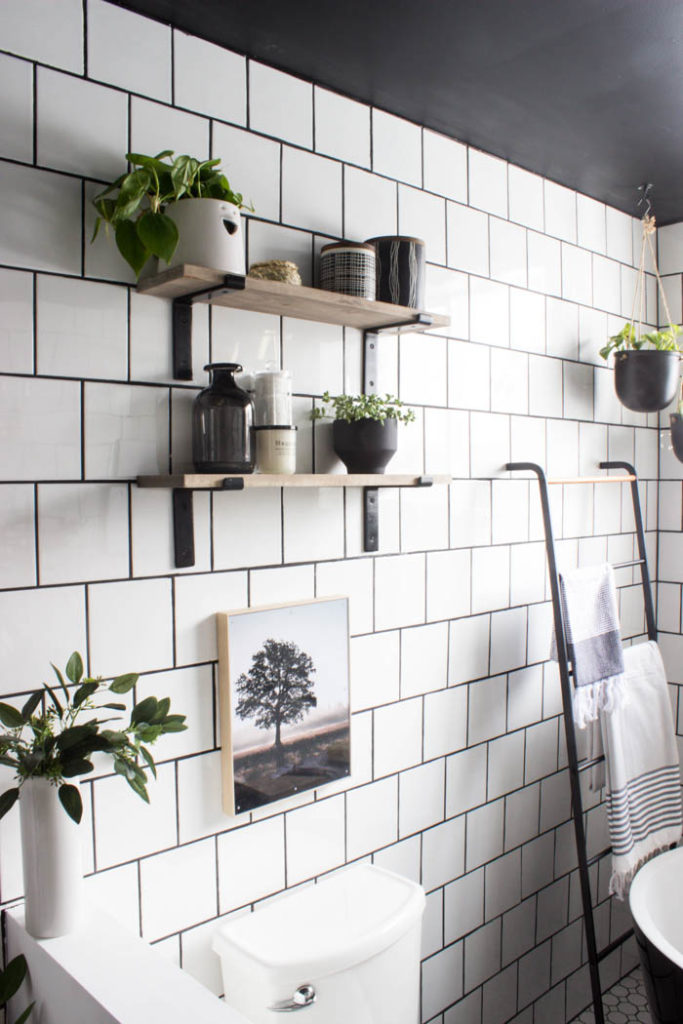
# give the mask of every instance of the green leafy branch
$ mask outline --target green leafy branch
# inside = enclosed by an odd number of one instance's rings
[[[176,223],[163,211],[166,204],[188,198],[211,198],[226,201],[238,207],[253,210],[253,206],[244,202],[242,194],[234,191],[223,171],[219,168],[220,158],[206,161],[200,161],[187,155],[181,155],[167,163],[174,154],[172,150],[165,150],[153,157],[135,153],[126,153],[126,158],[135,169],[120,176],[93,199],[93,205],[98,213],[91,242],[96,239],[101,223],[112,226],[118,248],[137,276],[150,256],[155,256],[169,263],[176,249],[179,237]]]
[[[404,406],[403,402],[387,393],[384,397],[379,395],[348,395],[344,394],[332,397],[327,390],[322,396],[322,406],[313,410],[311,414],[311,419],[318,419],[329,418],[350,422],[368,419],[383,422],[389,419],[395,419],[401,422],[407,423],[415,421],[415,415],[412,409]],[[331,405],[332,413],[327,410]]]
[[[633,324],[628,321],[620,332],[610,337],[608,344],[600,350],[600,354],[603,359],[607,360],[612,352],[616,352],[632,350],[640,350],[644,348],[651,348],[661,351],[681,352],[681,348],[677,339],[683,331],[681,326],[672,324],[668,330],[662,331],[654,331],[638,335]]]
[[[8,1002],[17,992],[23,983],[28,973],[27,963],[24,955],[20,954],[8,962],[4,970],[0,970],[0,1008],[4,1008]],[[14,1024],[25,1024],[29,1017],[35,1004],[33,1001],[18,1017]]]
[[[107,686],[98,678],[85,677],[82,659],[77,651],[70,656],[65,669],[66,678],[76,689],[71,693],[61,671],[52,664],[58,685],[53,687],[43,682],[43,689],[33,692],[20,710],[0,701],[0,720],[5,730],[0,736],[0,763],[14,770],[19,784],[0,795],[0,819],[10,810],[18,798],[21,786],[29,778],[44,777],[57,786],[59,798],[65,810],[74,821],[80,822],[84,810],[79,788],[66,780],[89,774],[95,769],[91,758],[97,751],[111,756],[115,773],[122,776],[137,795],[148,803],[146,767],[156,776],[155,762],[149,749],[162,735],[186,730],[185,715],[170,714],[170,699],[149,696],[133,706],[127,726],[120,729],[107,728],[109,722],[121,720],[119,715],[99,717],[101,711],[126,711],[126,705],[115,700],[96,705],[93,698],[102,688],[118,696],[131,691],[139,679],[138,673],[119,675]],[[84,722],[81,717],[87,713],[95,715]]]

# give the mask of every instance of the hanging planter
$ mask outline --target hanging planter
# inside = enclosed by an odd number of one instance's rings
[[[670,415],[671,445],[675,455],[679,461],[683,462],[683,383],[682,383],[677,412]]]
[[[665,408],[673,401],[678,389],[680,356],[679,339],[681,327],[672,323],[667,301],[660,277],[651,237],[656,228],[655,219],[649,213],[650,208],[648,194],[651,186],[644,186],[643,199],[648,201],[648,209],[642,220],[642,239],[640,261],[631,320],[627,322],[619,333],[610,337],[609,343],[600,350],[600,354],[606,361],[614,351],[615,390],[620,402],[630,410],[643,413],[656,412]],[[668,324],[668,330],[643,331],[645,260],[646,245],[649,249]]]
[[[614,358],[615,390],[620,402],[629,409],[636,412],[653,412],[666,408],[674,399],[678,389],[680,356],[678,351],[642,348],[629,350],[617,351]]]
[[[683,462],[683,415],[679,412],[670,416],[672,448],[679,461]]]

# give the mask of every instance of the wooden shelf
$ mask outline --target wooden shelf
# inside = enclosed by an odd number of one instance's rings
[[[370,474],[297,474],[292,475],[268,474],[177,474],[161,476],[138,476],[137,483],[140,488],[165,488],[172,490],[174,532],[175,563],[178,569],[195,565],[193,493],[198,490],[235,491],[258,488],[335,488],[355,487],[363,489],[363,546],[365,551],[378,551],[379,520],[378,489],[393,487],[427,488],[435,484],[450,484],[450,475]]]
[[[361,487],[365,488],[412,487],[449,484],[452,478],[446,475],[373,474],[253,474],[182,474],[159,476],[138,476],[137,485],[144,488],[164,488],[178,490],[237,490],[255,488],[272,488],[277,487],[298,488]]]
[[[412,308],[345,295],[311,287],[298,286],[246,277],[244,289],[210,293],[205,296],[197,295],[195,301],[205,301],[217,305],[355,328],[367,331],[385,330],[400,322],[403,330],[428,330],[432,327],[449,326],[450,318],[440,314],[429,314]],[[205,289],[221,288],[225,274],[211,269],[185,264],[139,281],[137,288],[138,292],[174,300],[192,296]],[[421,313],[432,322],[405,325],[405,321],[416,320]]]

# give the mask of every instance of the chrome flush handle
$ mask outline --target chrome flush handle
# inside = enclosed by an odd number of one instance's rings
[[[291,1012],[300,1010],[313,1005],[316,999],[316,991],[312,984],[305,984],[298,987],[294,993],[291,999],[278,1002],[269,1007],[270,1011],[275,1012]]]

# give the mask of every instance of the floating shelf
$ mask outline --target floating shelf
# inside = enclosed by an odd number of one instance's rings
[[[320,289],[246,277],[243,288],[234,289],[225,283],[227,278],[223,273],[207,268],[185,264],[140,281],[137,287],[138,292],[174,300],[190,298],[218,305],[373,331],[388,329],[400,323],[399,330],[427,330],[431,328],[449,326],[450,320],[447,316],[426,313],[412,308],[345,295]]]
[[[194,537],[193,494],[194,490],[212,490],[233,491],[258,488],[330,488],[359,487],[363,489],[364,509],[364,551],[378,551],[378,489],[390,487],[427,487],[437,484],[445,485],[452,481],[449,475],[430,476],[402,474],[301,474],[290,475],[270,474],[176,474],[161,476],[141,476],[136,479],[139,487],[172,489],[173,500],[175,563],[179,569],[195,565]]]
[[[181,474],[161,476],[138,476],[137,481],[138,487],[201,490],[209,489],[226,490],[238,490],[254,488],[293,487],[298,488],[361,487],[381,488],[390,487],[414,487],[451,483],[451,477],[447,475],[422,476],[403,474],[275,474],[255,473],[251,474]]]

